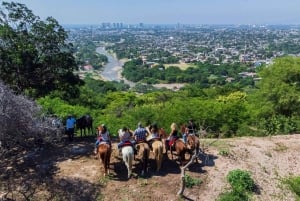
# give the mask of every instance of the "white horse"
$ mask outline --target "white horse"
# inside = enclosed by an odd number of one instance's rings
[[[122,157],[125,164],[127,168],[128,172],[128,180],[131,177],[132,173],[132,166],[134,155],[134,151],[132,146],[125,146],[123,147],[122,148]]]
[[[134,156],[134,151],[132,146],[123,146],[121,149],[122,153],[122,157],[125,164],[127,168],[128,172],[128,180],[131,177],[132,173],[132,167]],[[122,131],[122,129],[118,129],[120,130],[118,131],[120,139],[122,139],[122,138],[125,133],[125,132]]]

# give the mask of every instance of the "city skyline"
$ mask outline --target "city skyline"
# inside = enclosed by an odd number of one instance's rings
[[[18,2],[26,5],[36,15],[44,19],[50,16],[54,17],[61,24],[100,24],[103,22],[120,22],[126,24],[136,24],[140,23],[151,24],[243,24],[299,24],[300,14],[297,9],[300,7],[300,2],[295,0],[288,0],[284,1],[276,0],[266,0],[262,1],[256,0],[206,0],[202,1],[198,0],[191,0],[187,1],[177,0],[154,0],[145,2],[138,0],[113,0],[109,1],[97,0],[76,1],[68,0],[59,1],[57,0],[16,0],[13,2]]]

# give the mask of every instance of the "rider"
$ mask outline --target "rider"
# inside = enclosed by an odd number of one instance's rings
[[[148,134],[147,130],[142,126],[141,122],[139,122],[138,125],[138,127],[134,132],[133,136],[135,140],[137,143],[142,142],[146,142],[146,138]]]
[[[177,124],[173,122],[170,127],[171,129],[171,131],[168,141],[170,148],[172,147],[174,143],[178,138],[178,129]]]
[[[190,119],[188,123],[189,134],[196,134],[196,126],[194,122],[193,123],[193,119]]]
[[[184,130],[184,133],[182,135],[183,140],[186,145],[187,142],[187,138],[189,134],[189,129],[187,126]]]
[[[111,140],[109,132],[106,126],[106,125],[103,124],[97,128],[98,132],[98,136],[95,144],[95,148],[94,153],[97,154],[97,153],[98,148],[97,150],[99,144],[106,143],[110,145],[111,147]]]
[[[132,132],[127,127],[123,127],[122,132],[119,134],[120,142],[118,145],[119,152],[121,150],[122,146],[128,143],[129,144],[132,146],[135,152],[136,155],[135,142],[136,141],[132,140]]]
[[[159,132],[157,131],[159,131],[158,127],[156,123],[153,123],[150,127],[149,129],[150,133],[150,139],[148,141],[149,144],[151,149],[152,149],[152,144],[154,140],[160,140]]]

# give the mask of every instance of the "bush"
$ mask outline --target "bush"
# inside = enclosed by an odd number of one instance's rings
[[[237,170],[233,170],[229,172],[227,176],[227,180],[230,184],[233,190],[233,191],[238,192],[252,192],[254,189],[255,185],[254,181],[251,177],[249,172],[238,169]]]
[[[297,197],[300,201],[300,176],[296,177],[291,177],[285,180],[284,182],[288,185],[292,192],[293,191],[296,195]]]

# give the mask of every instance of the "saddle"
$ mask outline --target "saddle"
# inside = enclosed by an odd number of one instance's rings
[[[169,145],[170,147],[174,147],[175,146],[175,142],[179,139],[178,137],[174,137],[173,139],[169,141]]]
[[[130,141],[126,141],[118,148],[121,148],[127,146],[132,146],[132,143]]]

